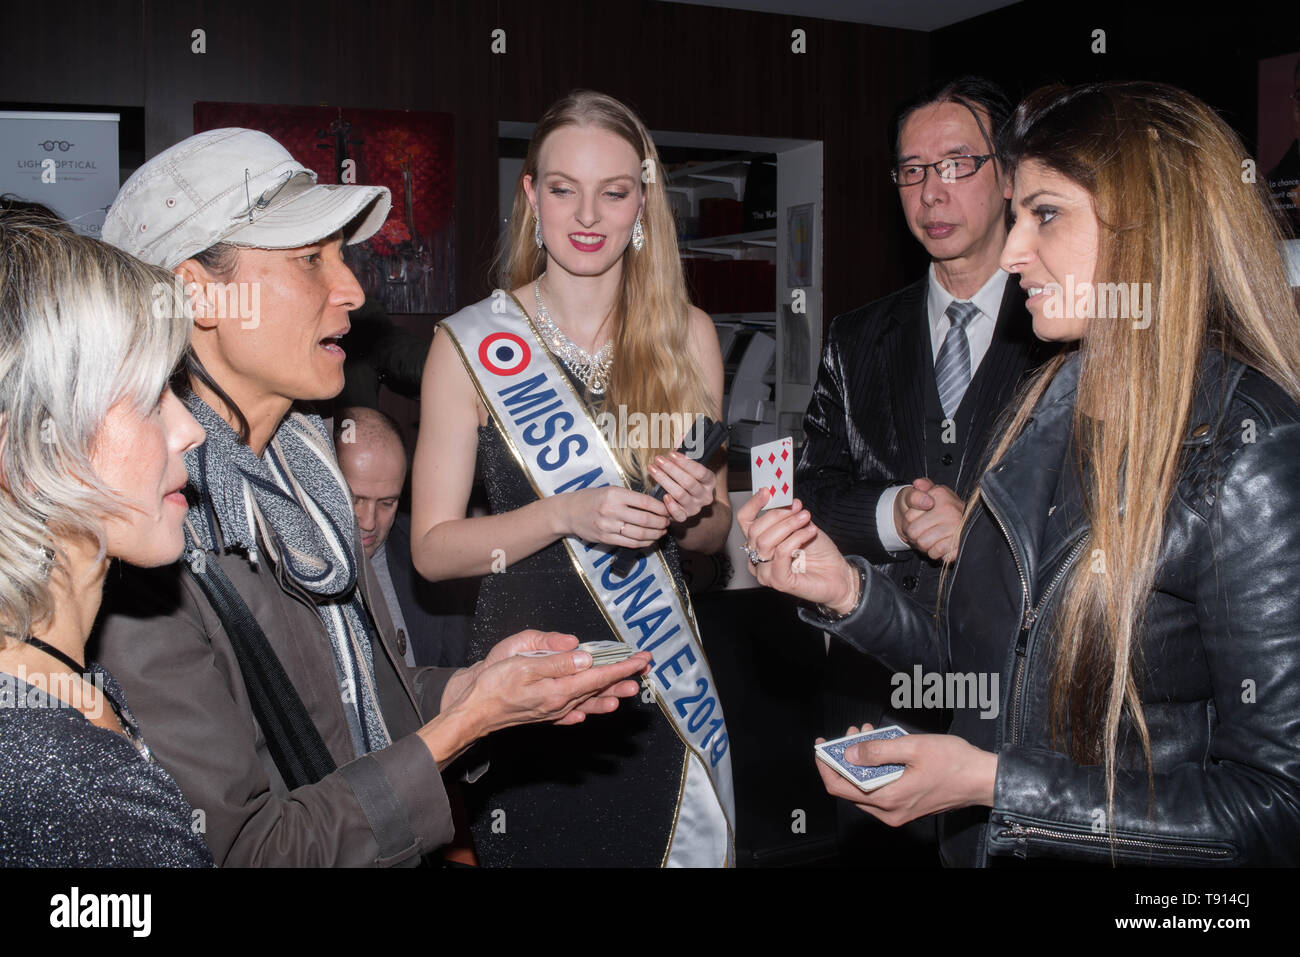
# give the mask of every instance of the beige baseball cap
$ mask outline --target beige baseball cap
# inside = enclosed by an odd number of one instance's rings
[[[362,242],[381,228],[392,205],[387,187],[316,184],[316,173],[297,162],[284,147],[267,134],[250,129],[226,128],[195,134],[145,162],[124,184],[107,213],[101,235],[104,240],[148,262],[171,269],[192,256],[220,242],[270,249],[306,246],[343,229],[347,244]]]

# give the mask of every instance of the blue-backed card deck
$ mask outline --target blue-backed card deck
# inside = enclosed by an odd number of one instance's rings
[[[899,778],[905,768],[901,765],[861,766],[847,762],[844,751],[849,747],[860,742],[901,737],[908,732],[897,726],[889,726],[867,732],[850,735],[815,745],[815,753],[817,757],[864,792],[870,792]]]

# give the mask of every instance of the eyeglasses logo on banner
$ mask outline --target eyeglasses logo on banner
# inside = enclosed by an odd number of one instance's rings
[[[37,145],[41,147],[47,152],[53,152],[56,147],[62,152],[67,152],[76,144],[63,140],[47,140],[42,142],[38,140]]]

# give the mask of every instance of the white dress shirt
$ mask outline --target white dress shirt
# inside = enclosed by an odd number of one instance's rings
[[[969,300],[980,311],[965,326],[969,346],[972,380],[990,345],[1009,274],[1000,267]],[[931,263],[928,276],[927,311],[932,350],[932,362],[936,361],[943,342],[952,324],[946,313],[947,308],[957,298],[942,286]],[[898,536],[893,516],[896,497],[907,485],[890,487],[880,497],[875,514],[877,526],[883,547],[890,552],[905,551],[910,547]]]

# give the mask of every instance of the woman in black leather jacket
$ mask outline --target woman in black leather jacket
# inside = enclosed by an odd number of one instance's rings
[[[1021,104],[1003,142],[1015,175],[1014,226],[1003,253],[1003,267],[1021,276],[1037,336],[1077,344],[1043,369],[1007,426],[963,519],[956,561],[947,569],[937,616],[932,617],[859,558],[844,559],[800,505],[759,514],[765,492],[737,512],[760,582],[818,604],[800,614],[895,669],[895,695],[954,711],[950,733],[872,742],[848,749],[850,762],[905,765],[901,778],[865,795],[818,762],[827,790],[894,826],[939,811],[944,862],[980,866],[1035,857],[1132,864],[1295,864],[1300,861],[1300,586],[1300,318],[1278,253],[1278,231],[1261,192],[1241,178],[1243,147],[1211,109],[1181,90],[1155,83],[1041,89]]]

